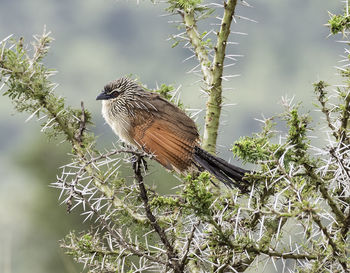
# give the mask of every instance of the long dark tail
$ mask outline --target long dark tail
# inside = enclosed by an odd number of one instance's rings
[[[242,191],[246,191],[248,187],[248,181],[244,181],[243,178],[245,174],[251,172],[233,165],[218,157],[211,154],[197,146],[196,145],[194,153],[194,160],[197,167],[202,171],[205,169],[230,188],[235,187],[239,188]]]

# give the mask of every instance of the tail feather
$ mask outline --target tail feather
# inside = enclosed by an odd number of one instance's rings
[[[194,159],[195,163],[201,170],[205,169],[230,188],[235,187],[239,188],[242,191],[246,191],[247,187],[247,181],[242,181],[245,174],[251,172],[233,165],[222,159],[211,154],[197,146],[194,151]]]

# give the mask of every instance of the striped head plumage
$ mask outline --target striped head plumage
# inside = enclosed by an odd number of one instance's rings
[[[132,95],[136,95],[141,92],[142,93],[144,92],[143,88],[140,86],[134,81],[126,77],[124,77],[110,82],[106,85],[105,85],[103,90],[100,95],[95,99],[100,100],[104,100],[115,99],[121,95],[128,96]]]
[[[133,111],[138,108],[145,110],[153,106],[148,105],[148,108],[143,102],[145,97],[149,96],[151,93],[144,90],[144,88],[131,79],[126,77],[124,77],[110,82],[104,87],[104,89],[96,99],[97,100],[103,100],[105,104],[111,105],[114,113],[119,113],[124,114],[133,115]]]

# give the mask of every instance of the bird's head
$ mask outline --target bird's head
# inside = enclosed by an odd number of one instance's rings
[[[127,95],[128,93],[132,93],[137,92],[140,87],[136,82],[128,78],[124,77],[119,79],[112,81],[106,85],[105,86],[102,92],[97,96],[96,100],[113,100],[117,98],[121,95]]]

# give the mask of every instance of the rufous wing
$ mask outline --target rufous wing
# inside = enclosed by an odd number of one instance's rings
[[[174,169],[181,172],[187,169],[192,163],[193,150],[196,143],[198,141],[197,132],[186,132],[175,123],[172,121],[161,119],[153,119],[134,127],[134,135],[133,137],[136,143],[145,151],[154,155],[156,160],[165,167],[170,170]]]

